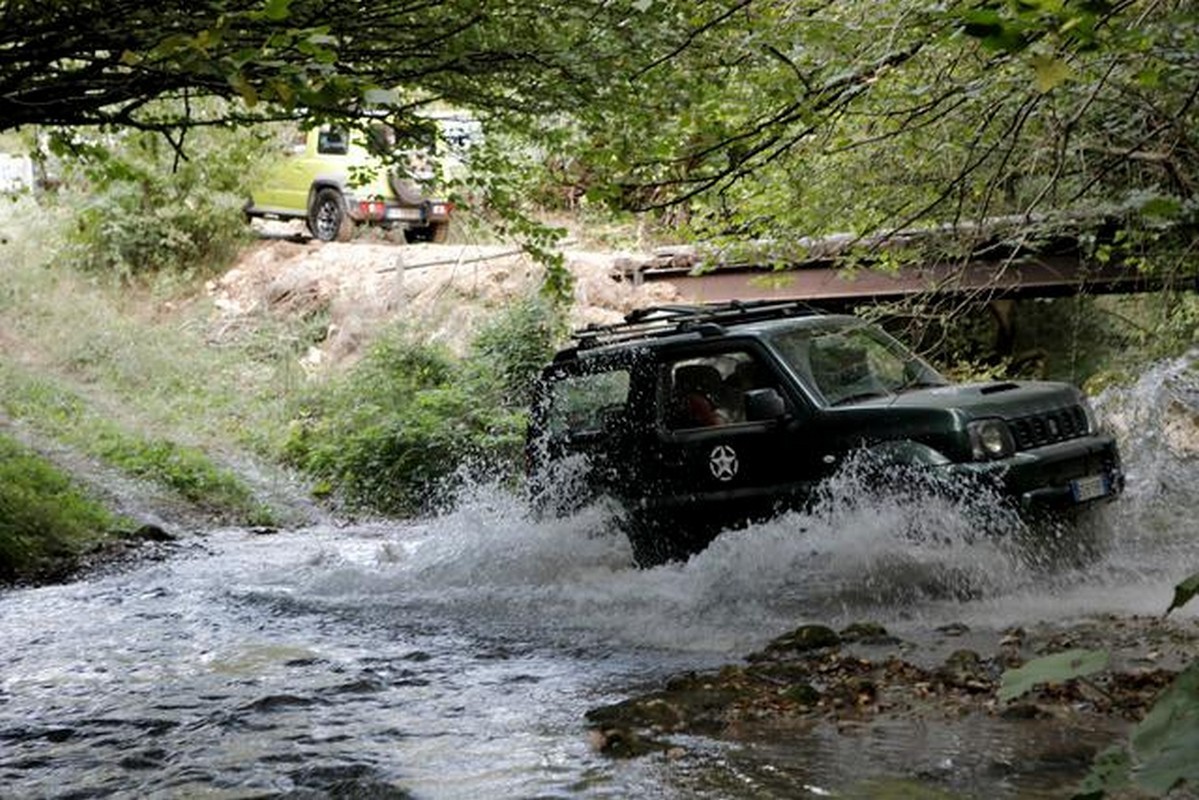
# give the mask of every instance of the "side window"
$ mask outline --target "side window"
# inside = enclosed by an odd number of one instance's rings
[[[733,351],[725,353],[682,360],[665,365],[663,369],[663,420],[666,427],[672,430],[700,428],[746,422],[745,393],[755,389],[771,387],[778,388],[777,381],[752,353],[744,351]]]
[[[552,388],[548,425],[551,435],[599,432],[610,428],[624,417],[629,398],[630,376],[626,369],[619,369],[605,372],[567,376],[555,382]]]
[[[344,155],[348,154],[348,134],[346,130],[338,128],[322,128],[318,133],[317,151],[321,154]]]

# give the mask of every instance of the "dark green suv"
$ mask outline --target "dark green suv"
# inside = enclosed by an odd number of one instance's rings
[[[704,548],[721,530],[809,503],[817,485],[858,453],[868,453],[884,470],[904,465],[947,478],[947,485],[992,487],[1021,511],[1051,508],[1074,510],[1117,497],[1125,483],[1115,440],[1101,431],[1083,393],[1069,384],[1045,382],[996,382],[953,384],[879,328],[853,316],[820,314],[794,303],[658,307],[634,312],[622,323],[585,329],[545,368],[535,394],[527,450],[532,500],[542,511],[567,512],[602,494],[618,499],[626,511],[627,529],[638,563],[645,565],[685,557]]]

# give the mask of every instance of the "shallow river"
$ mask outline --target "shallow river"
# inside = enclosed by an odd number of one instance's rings
[[[956,509],[839,501],[813,515],[792,515],[725,536],[687,564],[638,571],[603,508],[553,523],[529,521],[514,498],[482,487],[447,516],[419,525],[377,525],[259,535],[223,529],[186,542],[170,559],[73,584],[0,593],[0,797],[421,797],[875,797],[889,778],[914,778],[953,797],[1059,796],[1112,733],[1004,726],[986,720],[884,723],[849,732],[813,723],[732,744],[686,739],[680,754],[616,762],[592,750],[583,717],[587,709],[660,684],[665,676],[733,661],[806,620],[838,625],[871,619],[916,642],[950,621],[989,631],[1037,620],[1066,621],[1097,612],[1160,614],[1176,581],[1199,568],[1195,457],[1167,439],[1170,403],[1198,407],[1196,387],[1170,367],[1148,374],[1136,389],[1110,401],[1110,414],[1123,427],[1131,490],[1096,523],[1103,549],[1079,566],[1039,560],[973,536],[970,521]],[[914,522],[939,533],[924,545],[895,537]]]

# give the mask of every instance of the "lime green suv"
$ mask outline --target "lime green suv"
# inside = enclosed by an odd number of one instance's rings
[[[358,223],[376,224],[388,229],[402,229],[408,242],[444,242],[448,234],[452,205],[447,201],[426,198],[412,179],[386,167],[378,155],[395,146],[391,129],[382,125],[372,127],[368,134],[334,125],[324,125],[305,131],[253,191],[244,210],[247,218],[304,219],[313,236],[322,241],[348,241]]]

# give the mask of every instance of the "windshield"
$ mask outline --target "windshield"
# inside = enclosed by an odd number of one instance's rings
[[[946,385],[947,381],[921,359],[876,326],[854,321],[842,321],[828,326],[790,329],[772,334],[770,338],[784,360],[816,389],[827,405],[834,406],[869,398],[891,396],[920,388]]]

